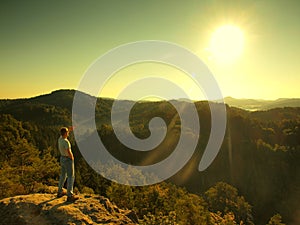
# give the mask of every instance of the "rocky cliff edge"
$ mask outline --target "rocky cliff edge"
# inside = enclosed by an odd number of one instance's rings
[[[81,224],[79,225],[89,224],[93,225],[100,224],[122,225],[128,224],[133,225],[138,223],[137,216],[133,211],[129,210],[120,209],[106,198],[102,196],[90,194],[79,194],[79,199],[73,203],[66,202],[66,195],[58,199],[54,193],[52,194],[36,194],[24,195],[7,198],[0,200],[0,224],[11,225],[15,225],[19,224],[26,225],[62,225],[66,224],[73,225]]]

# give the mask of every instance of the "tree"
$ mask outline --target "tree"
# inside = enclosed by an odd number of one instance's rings
[[[39,184],[44,183],[48,185],[55,185],[54,179],[58,178],[58,164],[55,158],[51,154],[51,148],[44,150],[43,154],[33,145],[30,133],[29,131],[23,128],[22,123],[16,120],[11,115],[0,115],[1,118],[3,119],[0,124],[0,132],[4,134],[0,136],[0,148],[2,154],[0,156],[0,197],[6,197],[18,194],[26,194],[34,191],[35,187]]]
[[[180,224],[176,222],[176,213],[173,211],[171,211],[168,215],[164,215],[161,213],[160,213],[157,215],[147,214],[147,216],[144,216],[143,220],[140,220],[139,223],[141,225],[174,225],[178,225]]]
[[[209,210],[216,213],[221,212],[223,216],[231,212],[233,213],[238,223],[242,222],[249,224],[253,224],[252,220],[253,220],[251,212],[251,207],[249,203],[245,201],[244,196],[238,196],[238,192],[236,188],[224,182],[217,182],[216,185],[208,189],[205,193],[205,198],[209,206]]]
[[[187,194],[183,196],[179,199],[177,199],[176,203],[174,208],[178,219],[179,224],[186,225],[196,225],[209,224],[210,219],[210,215],[206,207],[206,204],[204,200],[199,196],[194,194],[186,193]]]
[[[127,185],[123,185],[113,182],[112,182],[110,186],[110,187],[107,188],[107,192],[106,193],[108,197],[109,195],[110,200],[118,205],[118,207],[132,209],[134,205],[133,201],[134,195],[134,194],[132,191],[132,187]]]
[[[275,214],[275,215],[271,217],[267,225],[284,225],[286,224],[282,223],[282,218],[280,214]]]
[[[20,194],[24,194],[33,192],[37,184],[44,183],[50,185],[54,185],[54,178],[58,177],[59,168],[56,159],[50,155],[50,149],[46,150],[44,155],[41,157],[39,156],[39,152],[34,146],[30,144],[24,139],[23,141],[19,141],[18,145],[12,146],[12,152],[8,160],[3,163],[0,169],[1,185],[2,187],[6,183],[5,187],[10,189],[15,190],[15,193],[11,192],[2,192],[3,196],[1,197],[6,197],[9,195]]]

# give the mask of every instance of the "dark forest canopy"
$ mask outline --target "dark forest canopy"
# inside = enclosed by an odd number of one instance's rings
[[[179,224],[198,224],[193,221],[203,221],[199,224],[210,224],[213,219],[220,224],[231,224],[227,221],[261,224],[282,220],[288,224],[300,217],[300,165],[300,108],[294,107],[275,108],[269,110],[252,112],[227,106],[227,128],[222,147],[217,157],[209,168],[201,173],[197,169],[198,165],[208,140],[210,129],[210,112],[208,103],[204,101],[194,102],[199,116],[201,131],[201,135],[195,152],[185,167],[164,183],[145,187],[133,187],[115,184],[105,179],[93,171],[84,160],[71,134],[71,140],[73,150],[76,156],[76,186],[80,191],[89,190],[109,197],[121,206],[134,209],[138,212],[139,217],[150,224],[159,221],[175,219]],[[58,178],[58,159],[59,155],[56,145],[60,127],[71,125],[72,102],[75,90],[60,90],[48,94],[28,99],[0,100],[0,195],[3,197],[35,191],[45,185],[56,185]],[[136,154],[121,143],[117,138],[112,128],[110,115],[113,99],[98,99],[95,110],[96,114],[97,131],[106,146],[115,157],[131,164],[142,164],[145,158],[152,159],[146,163],[153,163],[162,159],[171,153],[173,149],[165,149],[163,154],[156,149],[145,154]],[[135,104],[130,115],[130,124],[132,132],[139,138],[145,138],[150,135],[148,127],[150,120],[154,117],[162,117],[168,126],[177,114],[175,108],[167,101],[159,102],[140,102]],[[176,140],[180,133],[180,121],[167,131],[172,132],[176,130],[179,134],[172,137]],[[128,100],[121,103],[127,105]]]

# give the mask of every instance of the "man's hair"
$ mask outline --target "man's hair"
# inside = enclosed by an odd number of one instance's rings
[[[61,135],[65,135],[68,131],[68,128],[64,127],[63,126],[60,130]]]

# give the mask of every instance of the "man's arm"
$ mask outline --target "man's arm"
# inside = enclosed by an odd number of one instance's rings
[[[74,157],[72,151],[71,152],[70,148],[68,148],[67,151],[69,158],[72,158],[70,159],[74,160]]]
[[[72,158],[70,159],[74,160],[74,158],[73,154],[71,150],[71,146],[69,141],[66,142],[68,142],[68,146],[67,151],[69,158]],[[73,126],[69,126],[68,128],[69,132],[73,131],[74,129],[74,127]]]

